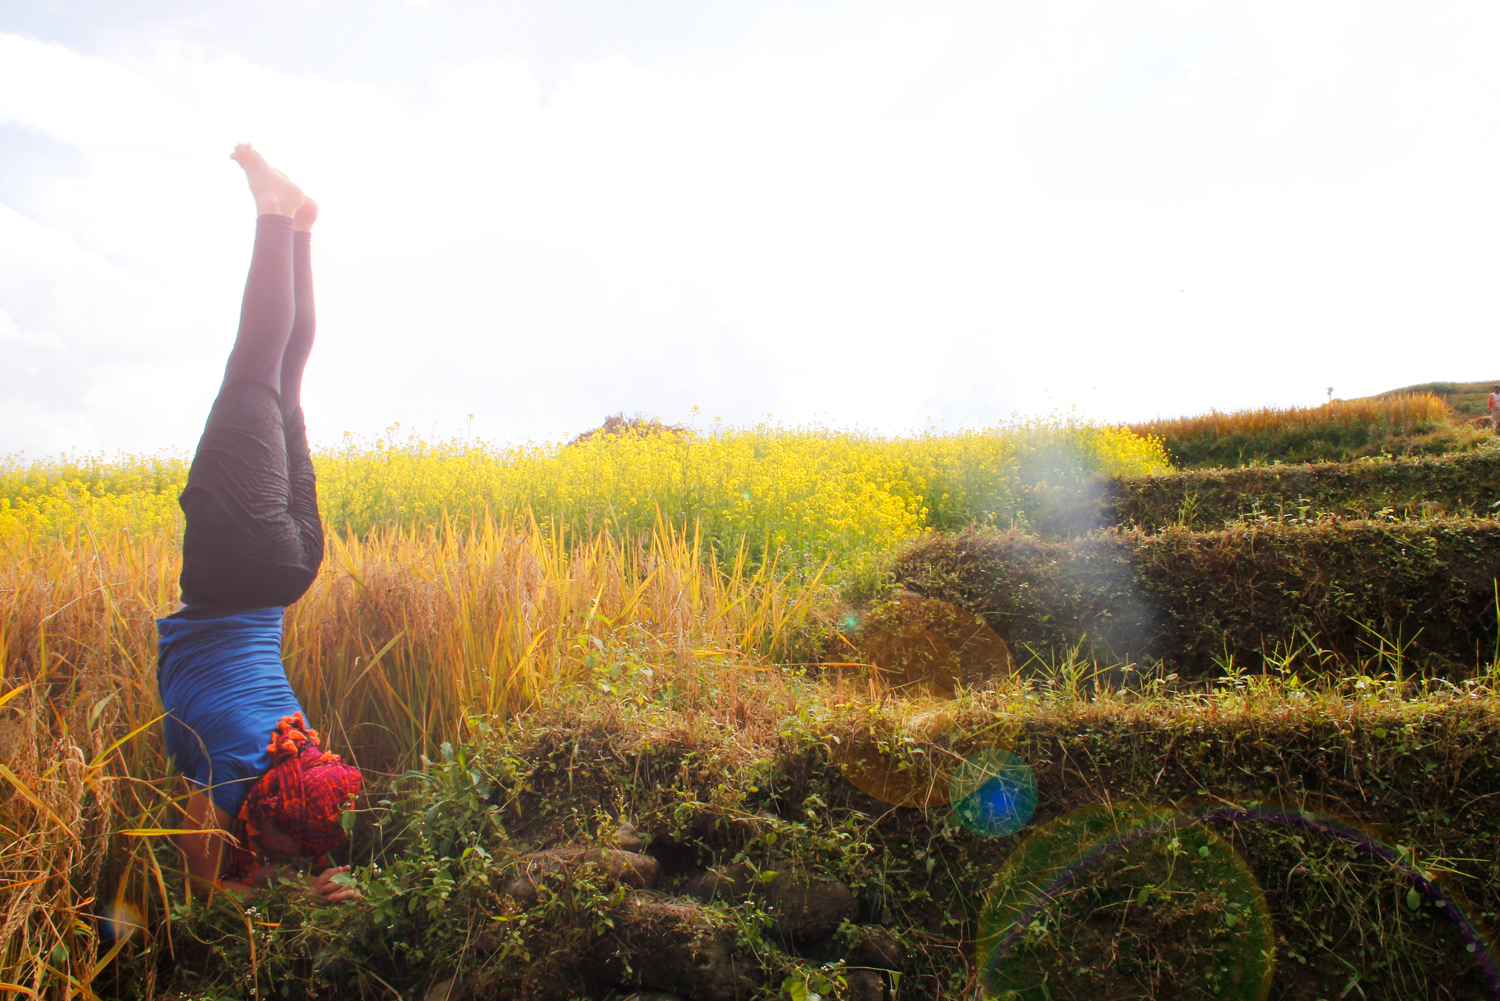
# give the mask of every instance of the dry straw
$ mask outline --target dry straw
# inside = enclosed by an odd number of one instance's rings
[[[1317,407],[1263,408],[1228,412],[1213,411],[1193,416],[1159,420],[1130,426],[1130,430],[1143,436],[1167,439],[1189,440],[1205,437],[1224,437],[1235,434],[1254,435],[1281,433],[1293,428],[1309,430],[1334,427],[1346,430],[1359,427],[1378,427],[1394,433],[1447,422],[1448,408],[1444,400],[1436,395],[1423,393],[1398,395],[1387,399],[1336,400]]]
[[[292,684],[334,748],[353,755],[372,775],[400,768],[448,740],[463,740],[467,720],[480,715],[510,718],[578,692],[602,690],[641,670],[679,675],[687,698],[729,710],[755,687],[749,680],[798,624],[815,612],[821,585],[804,577],[794,589],[772,564],[752,572],[742,557],[721,568],[697,538],[665,528],[624,542],[604,533],[570,546],[561,530],[486,518],[465,533],[429,528],[377,532],[362,540],[331,538],[324,573],[287,617],[285,655]],[[117,899],[146,914],[146,934],[161,936],[170,911],[171,871],[180,863],[163,834],[180,826],[181,781],[171,779],[160,741],[153,618],[172,609],[179,558],[174,525],[143,535],[80,526],[65,540],[11,539],[0,580],[0,892],[0,989],[51,997],[84,997],[115,954],[102,950],[91,917]]]

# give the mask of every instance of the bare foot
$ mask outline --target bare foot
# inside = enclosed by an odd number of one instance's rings
[[[304,232],[310,232],[318,216],[318,204],[310,197],[305,199],[293,218],[295,231]]]
[[[230,157],[240,164],[245,171],[259,214],[276,214],[294,218],[306,199],[302,191],[283,174],[271,167],[261,154],[253,149],[250,144],[241,144],[236,146]]]

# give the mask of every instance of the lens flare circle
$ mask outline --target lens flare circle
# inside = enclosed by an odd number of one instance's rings
[[[145,921],[141,912],[134,904],[124,900],[116,900],[106,905],[98,916],[98,924],[101,940],[107,945],[120,941],[127,941],[138,932],[143,931],[145,927]]]
[[[1007,750],[989,747],[969,755],[956,770],[951,781],[949,798],[957,821],[968,831],[984,837],[1010,836],[1025,827],[1035,812],[1038,802],[1038,784],[1033,771],[1021,757]]]
[[[1035,830],[1019,843],[988,890],[977,940],[981,998],[1032,997],[1038,985],[1051,981],[1054,990],[1061,985],[1056,975],[1079,979],[1067,989],[1108,990],[1108,986],[1090,979],[1110,976],[1110,969],[1078,970],[1075,963],[1052,969],[1064,952],[1058,942],[1076,928],[1059,916],[1074,898],[1090,906],[1083,895],[1097,892],[1113,878],[1130,884],[1127,905],[1148,922],[1153,908],[1168,912],[1176,900],[1191,899],[1207,905],[1201,919],[1173,933],[1195,938],[1198,955],[1212,960],[1200,969],[1177,971],[1226,1001],[1263,1001],[1269,994],[1274,968],[1274,931],[1264,894],[1252,871],[1230,844],[1194,818],[1168,808],[1136,804],[1100,804],[1064,814]],[[1091,882],[1076,879],[1095,869]]]

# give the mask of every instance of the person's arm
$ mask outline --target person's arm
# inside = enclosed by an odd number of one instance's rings
[[[185,856],[189,885],[192,891],[206,896],[219,886],[218,880],[223,871],[222,859],[232,818],[214,803],[206,793],[191,794],[186,800],[184,828],[200,830],[204,833],[179,835],[179,845]]]
[[[223,853],[228,842],[227,835],[233,819],[201,792],[188,797],[185,806],[187,816],[184,827],[200,830],[205,833],[179,836],[179,844],[186,858],[189,882],[195,892],[205,896],[213,889],[231,889],[241,893],[269,885],[276,880],[300,878],[273,864],[262,868],[256,875],[253,886],[235,881],[223,885],[218,881],[223,871]],[[337,884],[333,878],[349,871],[349,866],[327,867],[316,875],[306,875],[303,892],[312,900],[322,903],[340,903],[361,898],[360,891]]]

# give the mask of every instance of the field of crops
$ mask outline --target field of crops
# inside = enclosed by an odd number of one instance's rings
[[[1096,475],[1142,475],[1169,469],[1159,444],[1126,431],[1057,421],[1036,421],[1011,427],[891,439],[826,429],[759,427],[711,434],[606,435],[562,447],[495,448],[472,441],[379,440],[320,450],[315,454],[324,524],[351,538],[394,526],[464,530],[490,516],[506,520],[530,518],[572,540],[587,540],[603,529],[626,538],[667,526],[694,534],[722,557],[745,547],[750,562],[818,569],[826,562],[843,574],[928,529],[952,530],[977,524],[1022,526],[1071,500]],[[184,457],[96,457],[0,467],[0,542],[20,537],[65,539],[85,524],[93,531],[120,529],[139,535],[180,529],[176,500],[188,473]]]
[[[1063,502],[1095,476],[1166,471],[1160,446],[1127,432],[1058,422],[1036,422],[1005,429],[892,440],[819,429],[756,428],[708,436],[610,434],[565,447],[496,450],[473,442],[379,441],[318,452],[321,504],[332,533],[324,575],[287,618],[288,674],[311,715],[369,770],[399,770],[461,735],[471,716],[505,718],[563,696],[576,684],[601,694],[645,671],[670,687],[681,668],[683,698],[731,699],[830,610],[830,584],[853,582],[885,552],[929,529],[987,523],[1026,524],[1029,514]],[[153,832],[173,829],[177,787],[160,747],[152,619],[173,608],[180,555],[177,497],[187,476],[186,459],[119,457],[9,465],[0,472],[0,665],[0,755],[7,792],[0,802],[0,886],[9,888],[0,916],[0,981],[58,997],[85,988],[104,967],[98,937],[78,916],[102,879],[122,900],[151,901],[155,921],[172,914],[160,866],[177,864]]]
[[[912,958],[914,996],[940,998],[973,988],[957,952],[973,858],[937,814],[899,823],[886,868],[870,870],[848,840],[877,827],[824,757],[827,729],[865,703],[816,679],[820,662],[847,658],[854,604],[879,599],[893,570],[934,593],[955,582],[1013,643],[1059,644],[1001,687],[964,695],[944,712],[982,735],[1012,706],[1045,717],[1037,753],[1125,728],[1140,736],[1215,726],[1230,734],[1276,732],[1256,765],[1296,788],[1301,773],[1273,761],[1271,745],[1302,724],[1416,733],[1430,716],[1474,745],[1408,739],[1401,767],[1441,767],[1490,753],[1496,717],[1493,662],[1476,650],[1474,676],[1403,680],[1399,654],[1350,652],[1324,692],[1288,658],[1281,675],[1246,684],[1224,650],[1232,685],[1180,692],[1161,665],[1131,665],[1152,687],[1114,685],[1078,635],[1108,637],[1131,610],[1131,593],[1107,568],[1134,560],[1151,587],[1182,590],[1183,651],[1214,644],[1199,609],[1222,615],[1242,590],[1234,581],[1191,593],[1204,565],[1265,577],[1266,545],[1247,522],[1221,539],[1182,521],[1161,543],[1113,533],[1042,544],[1036,530],[1069,536],[1079,511],[1121,505],[1139,482],[1141,522],[1180,510],[1197,483],[1172,473],[1161,441],[1125,430],[1041,420],[990,430],[894,439],[818,428],[759,427],[704,434],[600,435],[568,446],[497,449],[471,441],[352,441],[315,455],[329,546],[323,574],[287,617],[285,659],[293,686],[319,728],[372,778],[371,798],[359,808],[366,880],[410,904],[338,917],[319,917],[285,900],[253,913],[222,903],[208,914],[186,901],[171,840],[185,786],[171,775],[160,741],[153,619],[175,603],[185,458],[74,458],[0,468],[0,991],[35,997],[159,997],[158,976],[180,991],[197,974],[215,998],[313,990],[308,949],[359,945],[407,997],[467,948],[492,880],[510,871],[502,854],[401,856],[449,824],[436,811],[462,799],[455,825],[490,823],[461,763],[470,752],[515,778],[515,797],[562,812],[556,831],[587,838],[605,813],[630,809],[685,838],[717,795],[771,814],[788,808],[763,770],[786,771],[812,812],[739,844],[770,867],[793,846],[876,893],[927,894],[898,863],[937,841],[952,842],[926,864],[952,866],[951,911],[911,916],[937,928]],[[1450,603],[1456,650],[1494,639],[1483,586],[1493,533],[1466,471],[1397,465],[1391,474],[1305,472],[1328,507],[1396,492],[1420,516],[1422,483],[1442,483],[1467,516],[1443,527],[1338,529],[1277,523],[1314,569],[1378,536],[1380,572],[1414,581],[1410,607],[1460,553],[1472,586]],[[918,567],[999,551],[1022,553],[1030,576],[987,604],[1000,570],[976,583],[957,574],[924,583]],[[584,789],[600,754],[665,777],[575,802],[534,803],[544,763],[553,789]],[[1108,740],[1098,753],[1125,756],[1099,776],[1112,787],[1154,789],[1163,770],[1147,752]],[[1419,965],[1456,948],[1441,927],[1387,948]],[[450,792],[401,800],[394,791],[410,771],[459,776]],[[1487,834],[1466,830],[1420,849],[1468,878],[1469,861],[1443,862],[1442,851],[1475,852]],[[1233,520],[1249,493],[1282,490],[1276,481],[1250,479],[1210,512]],[[554,948],[556,930],[516,921],[515,950]],[[401,817],[424,833],[395,838],[370,819]],[[1260,610],[1301,637],[1309,616]],[[441,880],[470,878],[471,912]],[[722,854],[739,843],[710,832],[699,849]],[[1315,934],[1290,933],[1287,950],[1322,948]],[[1425,973],[1397,970],[1391,983],[1423,984]],[[735,933],[762,941],[752,913]],[[1063,578],[1076,565],[1097,587]],[[1305,754],[1333,753],[1310,736]],[[1073,796],[1054,775],[1045,788]],[[1266,857],[1296,851],[1287,839]]]

